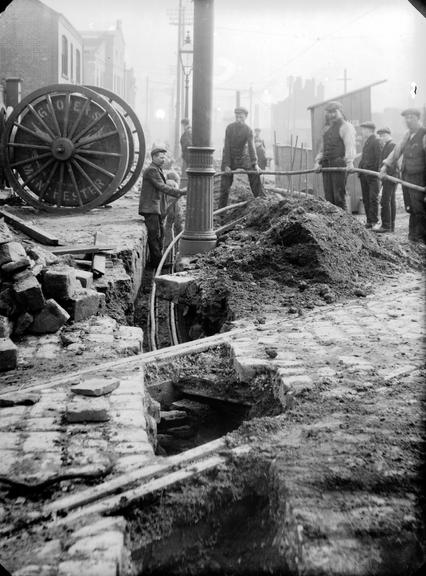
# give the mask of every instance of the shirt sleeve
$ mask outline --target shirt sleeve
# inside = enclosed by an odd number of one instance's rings
[[[356,154],[356,132],[354,126],[348,122],[344,122],[340,128],[340,135],[344,142],[345,148],[345,161],[347,165],[353,162],[355,158]]]
[[[321,143],[320,148],[314,160],[315,163],[320,163],[323,157],[324,144],[324,140],[322,136],[321,141]]]
[[[395,168],[399,159],[403,152],[405,146],[409,138],[409,133],[407,132],[400,143],[395,146],[391,152],[383,161],[383,166],[391,168]]]

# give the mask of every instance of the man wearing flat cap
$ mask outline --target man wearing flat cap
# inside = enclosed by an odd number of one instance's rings
[[[248,178],[253,195],[257,197],[265,195],[259,173],[259,169],[257,156],[254,144],[254,138],[252,129],[246,123],[246,119],[249,111],[243,107],[238,107],[234,109],[235,117],[235,121],[227,126],[225,133],[225,140],[223,149],[221,170],[226,173],[221,176],[221,183],[219,203],[219,208],[225,207],[228,203],[229,191],[233,181],[233,177],[232,170],[241,169],[254,171],[258,174],[248,174]]]
[[[395,228],[396,205],[395,192],[397,184],[388,180],[382,180],[381,205],[381,227],[373,231],[380,233],[387,233],[394,232]],[[383,162],[389,155],[395,147],[395,143],[392,138],[390,128],[384,127],[377,130],[377,134],[380,140],[382,146],[381,150],[379,166],[382,166]],[[389,168],[388,174],[395,177],[398,177],[398,168],[393,169]]]
[[[400,113],[404,118],[408,130],[401,141],[384,160],[381,172],[382,176],[396,167],[401,158],[401,179],[421,187],[426,187],[426,128],[422,125],[420,109],[409,108]],[[425,192],[403,186],[403,195],[405,208],[409,215],[409,224],[408,237],[410,241],[426,243],[426,217]]]
[[[361,157],[358,168],[370,170],[379,172],[381,147],[379,138],[375,135],[375,124],[369,120],[360,124],[361,132],[364,142],[361,153]],[[362,198],[366,216],[366,222],[365,227],[372,229],[378,222],[378,203],[380,187],[378,177],[360,173],[359,175],[362,193]]]
[[[167,195],[178,198],[186,193],[181,190],[179,190],[172,186],[166,184],[166,178],[162,169],[165,162],[167,150],[162,147],[154,147],[151,152],[151,164],[144,170],[139,205],[139,214],[144,217],[148,233],[148,244],[150,256],[150,266],[156,269],[161,259],[163,250],[164,228],[164,221],[167,210],[167,203],[165,195]]]
[[[353,169],[353,163],[356,152],[356,134],[354,126],[345,120],[342,104],[334,101],[328,103],[325,108],[327,128],[323,135],[321,148],[315,159],[315,169],[334,167],[345,167],[349,169]],[[344,172],[323,172],[323,179],[325,199],[346,211],[346,184],[347,174]]]

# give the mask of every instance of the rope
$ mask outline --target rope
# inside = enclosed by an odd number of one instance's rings
[[[345,172],[349,174],[354,173],[359,173],[377,177],[381,180],[385,179],[395,183],[399,183],[405,187],[420,191],[426,193],[426,187],[422,187],[387,174],[382,175],[382,174],[376,171],[358,168],[332,167],[327,168],[298,170],[284,171],[262,171],[238,169],[230,172],[219,172],[214,175],[215,177],[219,177],[223,175],[240,174],[250,174],[269,175],[274,175],[291,176],[304,174],[328,172]]]

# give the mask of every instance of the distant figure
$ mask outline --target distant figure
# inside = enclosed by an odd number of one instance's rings
[[[252,129],[246,123],[246,119],[248,115],[248,110],[243,107],[238,107],[234,109],[235,117],[235,121],[227,126],[225,133],[225,139],[222,158],[221,170],[227,173],[221,176],[221,183],[219,203],[219,209],[227,205],[229,197],[229,190],[233,181],[233,175],[230,171],[238,169],[251,170],[258,172],[256,174],[247,174],[252,192],[255,197],[265,196],[262,183],[259,174],[259,170],[258,161],[254,144],[254,139]]]
[[[388,173],[389,169],[394,169],[397,165],[398,160],[402,158],[401,179],[421,187],[426,187],[426,128],[422,126],[420,109],[408,108],[401,113],[405,120],[408,130],[401,141],[384,160],[381,171],[382,175]],[[425,193],[403,186],[403,195],[405,208],[409,215],[409,224],[408,237],[410,241],[426,243],[426,218]]]
[[[186,184],[187,180],[186,170],[189,164],[189,152],[188,147],[192,145],[192,131],[189,120],[186,118],[181,119],[182,133],[180,139],[181,152],[182,160],[182,184]]]
[[[148,233],[148,244],[150,256],[150,266],[156,268],[161,260],[163,249],[164,227],[164,220],[167,210],[167,206],[166,195],[178,198],[185,193],[166,183],[166,178],[162,169],[166,159],[166,149],[162,147],[154,147],[151,152],[152,163],[144,170],[141,191],[139,206],[139,214],[144,217]]]
[[[325,108],[326,118],[326,123],[330,127],[323,133],[322,145],[315,159],[315,169],[330,167],[345,167],[349,169],[353,169],[353,163],[356,153],[356,134],[354,126],[345,119],[343,112],[343,105],[339,102],[329,102]],[[345,210],[346,210],[346,186],[347,174],[344,172],[325,172],[323,175],[323,182],[325,197],[328,201]]]
[[[388,180],[383,180],[382,183],[381,208],[381,227],[373,231],[380,233],[387,233],[394,232],[395,228],[396,207],[395,192],[397,184]],[[383,163],[395,147],[395,143],[392,139],[391,135],[391,131],[388,127],[384,127],[377,130],[377,135],[378,135],[382,145],[379,164],[381,167]],[[390,167],[388,170],[388,174],[392,176],[398,176],[398,170],[396,167],[393,171]]]
[[[254,143],[258,160],[259,169],[264,170],[267,165],[266,148],[265,143],[261,136],[261,128],[255,128]]]
[[[375,124],[369,120],[360,124],[362,136],[365,141],[362,148],[361,157],[358,167],[363,169],[379,172],[380,162],[381,147],[379,138],[375,135]],[[380,187],[378,177],[360,173],[359,175],[362,193],[362,198],[366,216],[366,222],[365,227],[369,229],[373,228],[378,223],[378,203]]]

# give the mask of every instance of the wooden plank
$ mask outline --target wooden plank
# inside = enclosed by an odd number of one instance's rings
[[[142,498],[156,491],[170,487],[174,484],[190,478],[200,473],[214,468],[222,464],[226,464],[227,456],[215,455],[197,462],[192,463],[182,469],[153,480],[147,482],[147,483],[117,495],[111,496],[89,506],[80,509],[57,520],[56,525],[68,524],[83,517],[86,517],[91,514],[113,514],[128,506],[133,502]],[[236,456],[247,454],[250,450],[250,446],[246,445],[241,445],[229,451],[229,455]]]
[[[210,401],[217,402],[228,403],[247,407],[251,407],[253,404],[246,401],[230,398],[215,395],[205,391],[196,390],[185,387],[179,389],[183,395],[195,398],[202,399],[208,402]]]
[[[49,250],[56,255],[69,254],[90,254],[102,252],[111,251],[116,249],[116,247],[108,245],[98,245],[96,246],[92,244],[83,244],[79,245],[75,245],[63,246],[54,247]]]
[[[104,498],[118,492],[122,491],[132,483],[145,481],[160,473],[165,473],[175,466],[179,466],[209,455],[226,447],[224,439],[220,438],[184,452],[180,454],[163,459],[159,462],[144,467],[119,476],[103,483],[72,495],[61,498],[45,506],[44,511],[46,514],[62,511],[71,510],[77,507],[86,505],[100,498]]]
[[[0,216],[4,217],[5,221],[35,240],[43,244],[51,246],[57,246],[59,242],[58,238],[46,232],[39,227],[30,224],[3,209],[0,209]]]

